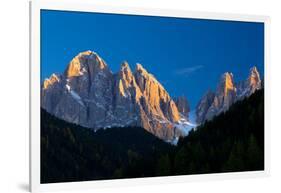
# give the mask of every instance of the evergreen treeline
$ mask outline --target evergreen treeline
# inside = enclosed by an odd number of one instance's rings
[[[173,146],[157,138],[142,128],[134,127],[101,129],[96,132],[78,125],[68,123],[53,116],[41,109],[41,183],[77,181],[121,178],[192,174],[220,172],[248,171],[253,170],[264,170],[264,94],[262,90],[256,92],[251,96],[241,101],[236,102],[226,113],[222,113],[211,121],[206,122],[195,130],[192,130],[187,137],[180,139],[177,146]]]
[[[109,128],[105,130],[101,129],[95,132],[92,130],[74,124],[68,123],[53,116],[41,108],[41,182],[45,183],[75,181],[121,178],[129,175],[137,177],[146,176],[153,176],[157,158],[159,157],[160,153],[175,148],[170,145],[157,138],[142,128],[137,127],[115,128]]]
[[[180,139],[178,146],[175,152],[171,157],[174,162],[174,169],[173,173],[178,174],[186,174],[222,172],[264,170],[264,90],[259,90],[249,97],[232,105],[228,111],[219,115],[210,121],[206,122],[195,130],[192,130],[187,137]]]

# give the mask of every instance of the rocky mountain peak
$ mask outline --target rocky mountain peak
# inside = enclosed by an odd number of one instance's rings
[[[233,78],[233,74],[228,72],[225,72],[221,77],[221,78],[216,91],[215,94],[213,101],[206,112],[205,119],[209,120],[213,118],[213,117],[221,112],[226,111],[229,107],[235,100],[236,93],[236,89]]]
[[[64,74],[60,76],[61,80],[57,86],[48,87],[49,82],[60,80],[53,77],[47,80],[45,87],[48,89],[43,89],[41,95],[41,101],[42,107],[50,113],[66,121],[95,129],[112,127],[116,126],[120,127],[125,126],[140,126],[160,138],[168,141],[181,136],[180,120],[185,120],[181,115],[174,101],[163,87],[152,74],[149,73],[141,64],[137,64],[135,72],[132,72],[128,63],[124,62],[121,64],[120,69],[117,73],[113,74],[103,59],[98,56],[95,52],[90,51],[86,51],[80,53],[71,60],[66,69]],[[185,102],[181,102],[184,109],[183,112],[187,112]]]
[[[118,93],[122,95],[120,96],[126,97],[134,95],[136,95],[136,98],[139,99],[141,95],[139,88],[136,83],[133,73],[132,73],[128,63],[125,60],[121,65],[120,70],[118,74],[117,83]]]
[[[247,97],[254,93],[256,90],[261,88],[262,86],[262,82],[260,78],[260,75],[258,70],[255,66],[250,69],[248,77],[245,81],[242,81],[237,84],[237,89],[238,97],[236,98],[241,99]]]
[[[235,84],[232,73],[227,72],[222,75],[217,90],[212,97],[208,97],[207,95],[203,96],[198,105],[196,110],[197,118],[197,122],[200,123],[204,122],[205,120],[209,120],[220,113],[227,110],[235,101],[240,100],[253,94],[256,90],[260,89],[262,84],[258,70],[255,66],[250,69],[250,72],[248,78]]]
[[[148,71],[147,73],[146,69],[144,69],[142,65],[138,63],[136,66],[136,70],[135,71],[134,76],[138,85],[142,92],[145,90],[146,85],[147,81],[146,80],[148,77]]]
[[[59,77],[55,74],[54,73],[49,77],[51,78],[46,78],[43,83],[43,89],[47,89],[47,88],[55,83],[60,81]]]
[[[136,72],[143,74],[147,74],[147,70],[139,63],[137,63],[136,66]]]
[[[233,74],[228,72],[225,72],[221,77],[220,83],[219,83],[218,87],[218,91],[219,93],[223,93],[224,96],[227,96],[229,93],[230,92],[234,91],[236,89],[234,85]]]
[[[126,69],[130,70],[130,69],[129,65],[127,61],[123,61],[125,62],[122,62],[121,66],[121,70],[128,70]]]
[[[80,53],[71,60],[65,71],[65,75],[69,78],[71,77],[75,77],[83,75],[84,73],[88,71],[92,72],[96,71],[107,70],[108,68],[106,63],[102,60],[98,54],[92,51],[85,51]]]
[[[248,83],[251,87],[256,88],[256,87],[260,88],[261,86],[261,82],[260,75],[256,67],[255,66],[251,68],[250,71],[248,79]]]
[[[132,81],[131,80],[133,76],[133,75],[129,66],[128,62],[126,61],[124,61],[121,65],[119,73],[120,76],[127,79],[128,81]]]
[[[145,91],[145,89],[148,83],[153,83],[153,85],[156,85],[162,89],[159,90],[167,92],[166,91],[162,85],[154,76],[154,75],[149,73],[141,64],[137,63],[136,65],[136,69],[134,75],[137,83],[141,90],[141,91]]]

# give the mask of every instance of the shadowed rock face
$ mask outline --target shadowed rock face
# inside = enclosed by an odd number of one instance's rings
[[[235,101],[240,100],[253,94],[256,90],[261,88],[261,81],[259,73],[256,67],[252,67],[250,71],[248,78],[244,81],[239,82],[236,86],[233,78],[233,74],[228,72],[224,73],[222,76],[217,88],[216,92],[209,91],[206,95],[204,95],[197,105],[196,110],[197,120],[196,120],[199,124],[207,120],[211,119],[216,115],[227,110]]]
[[[178,97],[174,99],[177,107],[179,111],[184,117],[188,118],[190,110],[190,107],[188,102],[185,96],[181,96],[179,97]]]
[[[95,53],[91,51],[87,51],[81,53],[74,57],[67,67],[63,75],[57,75],[53,74],[50,78],[45,80],[42,86],[41,99],[41,106],[50,113],[66,121],[95,129],[117,126],[130,126],[134,125],[142,127],[158,137],[165,140],[171,140],[182,134],[174,125],[181,119],[180,113],[175,103],[161,84],[141,65],[137,64],[135,72],[132,72],[127,62],[122,62],[119,72],[113,74],[109,69],[106,63]]]
[[[201,99],[197,105],[196,108],[196,121],[197,123],[201,123],[205,121],[207,113],[210,107],[214,101],[215,93],[209,90]]]

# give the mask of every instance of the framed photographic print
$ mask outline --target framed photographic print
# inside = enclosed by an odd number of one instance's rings
[[[268,33],[269,17],[259,16],[164,10],[101,6],[79,3],[48,2],[32,1],[30,11],[30,89],[30,186],[32,192],[50,190],[128,185],[153,183],[182,182],[201,179],[218,179],[263,176],[269,174],[269,128],[268,124],[269,112],[268,106],[269,84]]]

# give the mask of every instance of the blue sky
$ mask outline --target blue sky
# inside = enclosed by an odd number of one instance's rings
[[[62,73],[72,58],[80,52],[90,50],[97,52],[107,63],[111,70],[116,73],[119,69],[122,61],[128,61],[133,71],[136,63],[140,63],[162,83],[171,96],[185,95],[188,99],[193,108],[205,92],[209,89],[215,89],[222,73],[227,71],[233,72],[235,81],[238,81],[247,77],[250,68],[255,65],[263,76],[264,66],[264,25],[260,23],[210,20],[173,18],[163,17],[137,16],[110,14],[90,13],[59,11],[41,10],[41,81],[48,77],[53,73]]]

